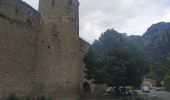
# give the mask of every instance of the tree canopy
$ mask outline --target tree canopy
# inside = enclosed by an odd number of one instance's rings
[[[125,34],[120,33],[112,29],[109,29],[101,35],[99,39],[94,42],[90,47],[88,53],[85,55],[84,60],[85,65],[86,69],[85,72],[86,74],[86,78],[90,80],[94,80],[95,84],[103,83],[107,84],[109,86],[129,86],[127,85],[135,86],[139,86],[141,83],[144,75],[146,75],[149,71],[149,64],[147,58],[145,54],[141,48],[139,48],[138,43],[133,42],[133,39],[129,39],[127,35]]]

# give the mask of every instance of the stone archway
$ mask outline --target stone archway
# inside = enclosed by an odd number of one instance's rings
[[[83,94],[86,98],[87,97],[91,96],[91,88],[89,83],[88,82],[84,82],[83,85]]]

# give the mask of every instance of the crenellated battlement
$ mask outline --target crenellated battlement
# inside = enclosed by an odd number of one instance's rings
[[[21,23],[27,23],[31,24],[30,23],[34,25],[39,25],[40,21],[40,13],[29,5],[21,0],[0,0],[0,14],[9,18],[10,19],[18,21]]]
[[[48,12],[49,10],[52,11],[50,10],[54,11],[57,11],[63,9],[68,11],[69,10],[73,11],[77,11],[78,7],[79,7],[79,3],[78,0],[57,0],[43,1],[43,0],[39,2],[39,12],[41,13],[42,10],[44,14],[44,11]]]

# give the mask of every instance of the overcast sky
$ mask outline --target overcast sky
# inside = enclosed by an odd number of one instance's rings
[[[127,33],[129,35],[142,35],[147,29],[147,28],[153,24],[161,21],[170,22],[170,0],[79,0],[80,2],[80,37],[81,37],[91,43],[100,36],[100,34],[104,32],[105,30],[109,28],[113,28],[118,31],[123,33]],[[40,0],[24,0],[36,9],[38,8],[38,1]]]

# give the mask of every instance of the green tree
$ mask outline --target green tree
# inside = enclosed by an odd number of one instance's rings
[[[84,60],[86,67],[85,74],[86,72],[86,78],[90,80],[94,80],[95,84],[103,83],[107,84],[109,86],[113,86],[119,88],[119,86],[125,86],[123,87],[130,85],[135,86],[139,86],[141,83],[144,75],[148,73],[149,71],[147,60],[144,53],[138,47],[132,40],[129,40],[128,36],[125,34],[118,33],[118,32],[112,29],[110,29],[103,33],[100,38],[93,43],[89,49],[89,50],[86,56],[85,54]]]

